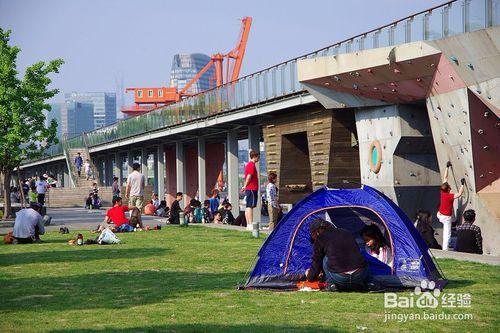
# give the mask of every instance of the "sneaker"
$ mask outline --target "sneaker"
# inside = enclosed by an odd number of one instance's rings
[[[334,284],[330,284],[326,286],[322,291],[327,292],[338,292],[339,290],[339,288]]]

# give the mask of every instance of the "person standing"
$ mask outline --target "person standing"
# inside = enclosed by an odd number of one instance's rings
[[[48,184],[46,181],[44,176],[40,176],[38,181],[36,183],[37,201],[43,206],[45,203],[45,195],[48,188]]]
[[[182,210],[180,206],[180,202],[181,202],[183,197],[183,193],[181,192],[177,192],[176,194],[176,198],[173,202],[170,209],[170,215],[169,220],[170,224],[180,224],[180,215],[179,215]]]
[[[81,171],[83,164],[83,160],[80,153],[77,153],[77,155],[74,161],[76,169],[77,167],[78,177],[81,177]]]
[[[128,175],[126,187],[126,191],[125,195],[128,200],[129,198],[129,207],[137,207],[141,212],[144,204],[144,196],[145,178],[143,174],[139,172],[140,168],[140,163],[133,163],[133,172]]]
[[[245,193],[245,201],[246,203],[245,216],[247,223],[247,230],[253,230],[253,209],[257,206],[258,194],[258,188],[259,184],[258,179],[258,174],[257,170],[256,165],[260,158],[260,153],[253,150],[252,149],[249,153],[250,160],[245,167],[244,181],[244,185],[240,191]]]
[[[449,246],[449,242],[451,235],[451,229],[452,223],[454,219],[454,210],[453,206],[454,200],[460,198],[462,195],[464,190],[465,180],[463,177],[461,180],[461,185],[457,194],[451,193],[451,187],[448,182],[448,172],[452,165],[450,161],[448,161],[446,167],[443,178],[443,182],[440,188],[440,203],[439,210],[437,214],[438,219],[443,225],[443,237],[442,250],[447,251]]]
[[[481,229],[477,226],[473,224],[475,220],[476,215],[474,210],[470,209],[463,212],[463,224],[457,227],[457,239],[455,247],[455,251],[479,254],[483,254],[482,241]]]
[[[89,180],[91,176],[91,167],[89,159],[86,159],[85,163],[83,165],[84,171],[86,176],[86,180]]]
[[[280,208],[278,201],[278,191],[276,186],[277,174],[273,172],[269,172],[268,179],[269,183],[266,187],[266,198],[268,202],[269,224],[269,230],[273,230],[278,222],[278,216]]]
[[[118,177],[114,176],[113,179],[112,189],[113,199],[118,198],[121,192],[120,187],[118,183]]]

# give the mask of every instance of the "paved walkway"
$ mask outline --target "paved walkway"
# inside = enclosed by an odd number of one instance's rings
[[[53,217],[51,225],[46,229],[49,231],[58,231],[61,226],[65,226],[72,230],[88,230],[95,229],[97,225],[104,219],[106,209],[94,210],[87,210],[83,208],[48,208],[48,214]],[[457,252],[432,249],[431,252],[437,258],[444,258],[451,259],[474,262],[492,265],[500,265],[500,256],[480,255]],[[248,232],[245,227],[216,224],[211,223],[209,224],[195,224],[194,227],[203,227]],[[152,226],[159,224],[165,225],[166,219],[153,216],[143,216],[143,224]],[[0,222],[0,236],[6,233],[13,228],[13,222]],[[259,232],[265,236],[271,232],[265,228]]]

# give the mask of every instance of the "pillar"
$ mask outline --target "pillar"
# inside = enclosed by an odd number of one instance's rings
[[[119,152],[118,152],[114,154],[114,161],[113,176],[119,177],[118,178],[118,183],[120,187],[122,184],[122,176],[123,178],[122,171],[122,166],[123,162],[121,158],[121,156]]]
[[[155,190],[158,194],[161,201],[165,196],[165,155],[164,146],[165,145],[161,144],[157,146],[157,151],[156,155],[157,159],[156,168],[156,174],[155,179],[156,185]]]
[[[133,161],[133,155],[132,151],[128,150],[127,153],[127,158],[128,170],[128,174],[129,176],[132,171]]]
[[[148,154],[147,149],[143,148],[141,150],[141,171],[145,178],[145,185],[148,185],[148,171],[149,173],[147,161],[148,159]]]
[[[176,192],[183,192],[183,197],[184,205],[186,205],[186,199],[185,174],[184,151],[183,142],[181,141],[177,141],[176,144]],[[181,207],[183,207],[182,204]]]
[[[227,162],[227,170],[228,174],[227,177],[228,197],[229,201],[232,205],[232,212],[235,218],[239,215],[239,194],[238,169],[238,138],[236,130],[231,130],[227,132],[227,146],[226,144],[227,156],[226,160]]]
[[[206,172],[206,164],[205,160],[206,156],[205,137],[198,137],[198,156],[197,160],[198,166],[198,191],[199,199],[202,203],[205,199],[207,194],[207,189],[206,185],[207,181]]]
[[[248,126],[248,140],[249,150],[253,150],[259,153],[260,149],[260,127],[256,125],[252,126]],[[260,187],[260,179],[258,179],[258,185],[257,205],[253,212],[253,223],[257,225],[257,230],[261,221],[261,207],[262,207]],[[260,178],[260,162],[256,163],[256,167],[259,178]],[[254,232],[256,229],[256,227],[254,226]]]
[[[63,181],[62,186],[65,187],[71,187],[71,182],[69,174],[67,165],[64,165],[63,170]]]

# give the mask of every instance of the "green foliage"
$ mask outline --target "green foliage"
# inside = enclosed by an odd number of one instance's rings
[[[253,239],[248,232],[215,229],[198,226],[184,228],[169,226],[157,231],[117,234],[122,240],[122,244],[103,246],[69,246],[66,241],[78,233],[74,229],[70,235],[62,235],[54,232],[41,236],[45,243],[22,245],[0,245],[0,332],[178,332],[182,333],[193,332],[284,332],[390,332],[492,332],[498,329],[500,315],[498,303],[500,267],[452,260],[439,261],[450,283],[444,290],[451,293],[472,293],[472,308],[442,308],[447,313],[472,313],[475,319],[463,321],[424,320],[401,323],[394,321],[384,323],[383,293],[348,293],[252,291],[236,291],[236,285],[243,281],[264,238]],[[84,238],[95,238],[95,234],[84,232]],[[408,313],[414,310],[400,309],[393,312]]]
[[[47,76],[52,73],[58,73],[63,60],[57,59],[47,63],[40,61],[27,68],[22,79],[18,75],[16,60],[21,49],[9,45],[10,31],[5,31],[0,28],[0,152],[0,172],[9,173],[24,160],[42,157],[45,148],[57,142],[56,135],[57,122],[53,120],[48,128],[45,127],[45,119],[44,110],[50,111],[50,105],[45,102],[58,93],[58,89],[50,89],[51,79]]]

